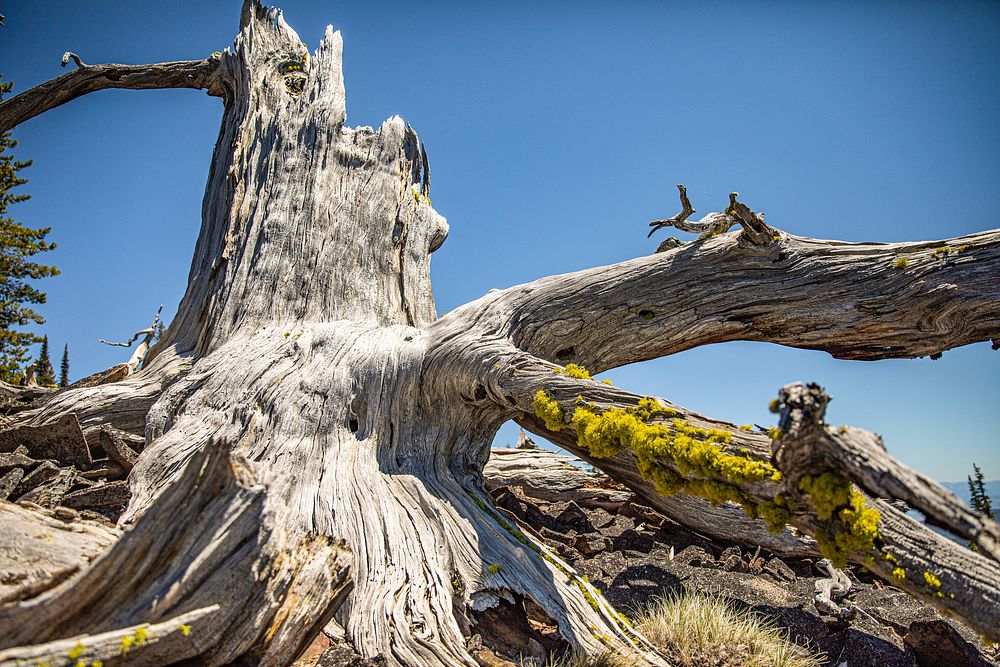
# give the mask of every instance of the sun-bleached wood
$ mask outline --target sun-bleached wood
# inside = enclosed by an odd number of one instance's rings
[[[164,643],[130,653],[129,664],[163,664],[162,651],[197,664],[286,664],[334,613],[349,642],[364,656],[384,655],[390,665],[474,665],[465,640],[478,609],[501,596],[530,599],[551,618],[569,644],[595,654],[609,647],[632,654],[636,665],[666,662],[616,615],[597,590],[492,510],[481,476],[496,429],[511,417],[538,432],[530,407],[535,390],[551,387],[567,408],[581,391],[601,406],[634,404],[639,396],[553,374],[551,361],[585,363],[596,371],[713,342],[744,339],[823,349],[847,359],[916,356],[998,336],[1000,329],[1000,231],[942,243],[855,244],[740,232],[714,235],[663,253],[495,292],[437,319],[430,282],[430,255],[447,238],[448,224],[430,203],[429,159],[415,131],[397,116],[374,128],[347,126],[340,34],[330,29],[312,54],[278,12],[246,0],[234,46],[194,65],[138,66],[132,86],[119,86],[89,65],[0,104],[0,128],[15,124],[80,94],[109,87],[201,87],[223,98],[224,114],[209,173],[187,290],[174,320],[136,373],[119,382],[58,392],[39,408],[16,415],[18,424],[44,425],[71,411],[89,437],[106,425],[147,437],[130,477],[133,496],[121,525],[125,535],[87,570],[45,593],[2,610],[4,656],[49,654],[75,637],[100,656],[129,630],[162,627]],[[693,508],[659,500],[626,457],[594,462],[675,519]],[[197,612],[205,641],[177,644],[178,618]],[[884,525],[911,540],[932,540],[921,526],[911,527],[886,511]],[[769,459],[770,439],[740,431],[733,443]],[[789,534],[775,539],[792,549],[809,544]],[[722,525],[734,513],[726,508],[712,520]],[[154,602],[161,591],[176,592],[168,603]],[[765,483],[752,491],[758,496],[778,489]],[[678,408],[696,424],[710,421]],[[796,525],[813,530],[806,515]]]

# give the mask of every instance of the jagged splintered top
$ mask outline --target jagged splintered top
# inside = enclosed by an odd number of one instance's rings
[[[389,118],[378,130],[345,127],[346,112],[340,33],[328,27],[320,46],[312,56],[278,11],[251,0],[244,2],[240,32],[231,48],[220,54],[219,72],[226,88],[226,107],[203,202],[203,222],[185,295],[175,321],[177,346],[205,354],[240,332],[252,332],[269,324],[294,326],[300,323],[345,320],[380,326],[395,324],[423,326],[436,319],[430,283],[429,256],[447,235],[447,223],[429,204],[426,157],[415,132],[398,117]]]

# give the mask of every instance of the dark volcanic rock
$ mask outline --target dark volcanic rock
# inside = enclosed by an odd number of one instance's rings
[[[331,646],[322,653],[315,664],[318,667],[385,667],[387,663],[384,657],[380,656],[370,659],[363,658],[350,647],[343,644],[336,644]]]
[[[566,506],[555,518],[558,523],[562,525],[582,533],[591,532],[595,529],[590,522],[588,514],[574,502],[570,501]]]
[[[945,665],[952,667],[990,667],[990,663],[950,625],[942,619],[929,619],[915,622],[911,624],[904,640],[916,656],[916,663],[922,667]]]
[[[779,558],[771,558],[764,566],[764,571],[761,573],[773,581],[778,583],[795,581],[796,577],[792,569],[786,565],[784,561]]]
[[[635,551],[645,553],[651,552],[656,542],[653,535],[649,533],[640,533],[633,529],[628,529],[612,540],[613,549],[617,551]]]
[[[71,465],[81,470],[89,469],[91,462],[91,455],[79,423],[75,414],[70,413],[61,417],[55,422],[41,426],[23,426],[0,432],[0,452],[13,452],[21,446],[26,447],[28,455],[36,459],[53,459],[64,465]]]

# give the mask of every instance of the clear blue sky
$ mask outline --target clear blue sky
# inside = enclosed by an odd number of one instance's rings
[[[290,0],[282,4],[287,20],[314,49],[327,23],[343,31],[349,123],[375,126],[397,113],[415,126],[431,155],[434,206],[450,220],[452,234],[432,262],[439,312],[446,312],[490,289],[650,253],[660,239],[646,240],[646,221],[677,212],[675,183],[685,183],[699,211],[719,210],[733,189],[777,227],[796,234],[857,241],[941,238],[1000,226],[1000,3],[725,2],[361,3]],[[199,218],[204,183],[222,106],[199,91],[111,91],[90,95],[30,121],[15,131],[17,158],[34,160],[25,189],[34,199],[13,209],[16,218],[31,226],[51,226],[59,248],[48,257],[64,274],[42,283],[50,302],[42,308],[55,362],[68,341],[74,378],[126,359],[128,352],[98,345],[95,338],[123,338],[147,323],[158,303],[170,317],[183,292]],[[821,382],[835,398],[828,417],[882,433],[892,454],[941,480],[963,480],[976,460],[989,478],[1000,478],[1000,355],[984,343],[949,352],[940,361],[845,362],[821,353],[742,343],[706,348],[607,374],[617,385],[657,395],[734,422],[774,423],[765,407],[781,385],[797,379]],[[240,2],[34,2],[0,2],[0,71],[21,90],[59,74],[62,51],[75,50],[87,62],[146,62],[204,57],[229,45],[237,29]],[[516,432],[505,426],[498,441],[512,441]]]

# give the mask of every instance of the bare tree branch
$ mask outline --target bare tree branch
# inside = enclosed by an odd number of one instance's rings
[[[0,103],[0,131],[7,131],[25,121],[88,93],[106,89],[149,89],[182,88],[206,89],[210,95],[224,97],[225,86],[220,72],[221,56],[217,54],[203,60],[181,61],[140,65],[107,64],[85,65],[75,53],[65,52],[62,61],[64,67],[71,59],[77,64],[78,68],[28,90]]]
[[[884,244],[825,241],[778,234],[780,240],[763,247],[739,240],[743,237],[732,233],[699,240],[668,251],[608,266],[547,278],[491,294],[456,311],[475,310],[484,335],[508,336],[519,349],[558,363],[579,362],[596,371],[672,354],[706,344],[738,340],[758,341],[826,351],[838,358],[866,360],[934,355],[949,348],[1000,337],[1000,229],[942,241]]]
[[[740,224],[743,229],[743,239],[756,245],[766,245],[779,239],[775,230],[771,228],[764,222],[763,213],[755,213],[744,204],[737,201],[738,192],[732,192],[729,196],[730,203],[724,212],[711,212],[699,221],[687,221],[688,217],[695,212],[687,195],[685,186],[678,184],[682,208],[681,212],[669,219],[655,220],[648,224],[652,228],[648,234],[647,238],[660,229],[667,227],[674,227],[683,231],[701,234],[704,238],[728,232],[734,224]]]

